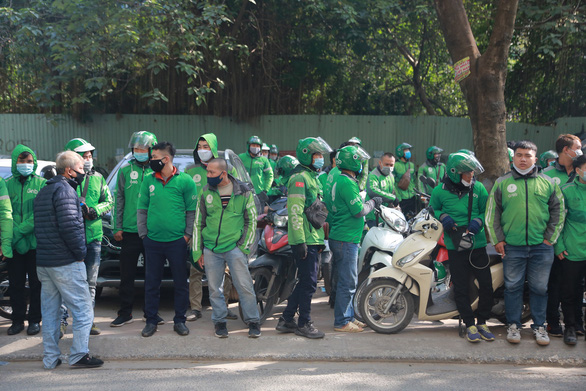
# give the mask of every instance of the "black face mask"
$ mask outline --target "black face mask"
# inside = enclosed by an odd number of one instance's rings
[[[72,177],[71,179],[76,182],[79,186],[81,186],[83,181],[85,177],[85,173],[76,172],[78,171],[72,169],[77,175],[76,177]]]
[[[161,172],[163,169],[165,165],[162,161],[162,159],[158,159],[158,160],[151,159],[149,162],[149,164],[152,170],[156,172]]]

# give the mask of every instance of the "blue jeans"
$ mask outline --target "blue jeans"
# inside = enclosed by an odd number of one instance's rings
[[[91,305],[91,299],[88,287],[86,267],[82,262],[75,262],[64,266],[54,267],[37,267],[37,272],[41,285],[41,307],[43,322],[42,333],[43,337],[44,353],[43,363],[45,368],[49,369],[54,368],[61,352],[58,346],[61,320],[61,304],[63,301],[73,315],[73,342],[69,359],[69,365],[74,364],[89,352],[88,343],[93,320],[93,311]]]
[[[186,319],[185,314],[189,305],[188,294],[188,277],[186,261],[187,249],[187,245],[183,237],[171,242],[159,242],[145,237],[143,241],[145,250],[145,257],[148,261],[145,266],[145,314],[147,318],[147,323],[157,324],[157,314],[159,309],[160,295],[160,287],[163,276],[165,260],[168,260],[173,278],[174,286],[174,306],[175,310],[174,323],[185,323]]]
[[[546,319],[546,312],[548,295],[547,290],[550,271],[553,261],[553,247],[543,243],[538,245],[528,246],[517,246],[505,245],[505,256],[503,260],[505,287],[505,311],[508,324],[515,324],[521,328],[521,316],[523,304],[523,292],[525,279],[527,279],[530,292],[530,304],[533,323],[531,327],[536,328],[544,326]]]
[[[357,273],[358,253],[359,245],[355,243],[345,242],[329,239],[329,245],[336,263],[337,284],[334,311],[334,327],[337,328],[343,327],[354,319],[353,297],[356,291],[357,279],[358,271]]]
[[[204,247],[204,257],[205,271],[208,281],[209,297],[212,308],[212,320],[214,324],[226,322],[227,308],[223,292],[224,280],[226,265],[228,266],[232,278],[232,282],[238,293],[243,315],[243,319],[245,323],[259,323],[260,319],[252,279],[248,267],[248,260],[245,254],[237,247],[224,253],[215,253]]]

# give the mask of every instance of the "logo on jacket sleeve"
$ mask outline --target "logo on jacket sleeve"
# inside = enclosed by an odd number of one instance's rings
[[[150,185],[149,188],[150,195],[153,196],[154,194],[155,187],[154,185]]]
[[[295,185],[297,187],[304,187],[304,182],[296,182]]]

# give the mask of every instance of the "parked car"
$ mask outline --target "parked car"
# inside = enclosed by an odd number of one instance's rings
[[[120,267],[119,263],[120,247],[120,243],[114,239],[114,216],[111,212],[103,216],[103,229],[104,233],[102,242],[101,261],[97,282],[96,297],[101,294],[103,287],[114,287],[118,288],[120,283]],[[252,184],[249,176],[241,160],[233,151],[228,149],[224,151],[218,151],[219,156],[224,157],[234,169],[230,170],[232,174],[242,181]],[[173,161],[178,170],[182,172],[194,166],[193,155],[193,151],[189,149],[178,149]],[[108,186],[113,197],[115,200],[117,177],[118,172],[132,157],[132,153],[128,153],[115,167],[111,172],[107,179]],[[142,253],[138,260],[138,267],[135,282],[135,287],[143,287],[145,270],[144,267],[144,257]],[[173,281],[171,271],[169,267],[168,261],[166,261],[163,277],[162,286],[173,286]],[[186,260],[186,267],[189,272],[191,253]],[[204,286],[208,285],[204,275]]]

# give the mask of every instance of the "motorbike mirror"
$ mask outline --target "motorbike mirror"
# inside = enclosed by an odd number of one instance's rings
[[[423,175],[420,175],[419,178],[420,181],[426,185],[431,187],[435,187],[436,185],[436,181],[432,178],[427,177]]]

